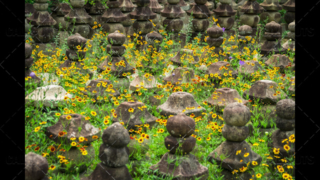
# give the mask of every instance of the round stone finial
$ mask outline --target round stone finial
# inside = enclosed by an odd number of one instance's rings
[[[48,160],[40,155],[30,152],[29,153],[25,155],[25,180],[38,180],[43,179],[48,171]]]
[[[114,33],[110,33],[108,36],[108,42],[113,45],[116,46],[120,46],[124,43],[126,39],[124,34],[121,34],[119,30],[116,30]]]
[[[118,122],[113,123],[113,124],[103,131],[103,135],[102,137],[103,143],[115,148],[119,148],[124,147],[130,142],[130,137],[128,131]]]
[[[275,22],[276,21],[272,21],[269,23],[267,23],[265,27],[267,32],[275,33],[280,32],[281,26],[280,24]]]
[[[280,100],[276,105],[276,114],[280,117],[284,119],[291,120],[293,120],[295,117],[295,101],[294,101],[290,99],[282,99],[284,100]]]
[[[27,15],[32,14],[33,14],[35,10],[34,6],[32,5],[34,4],[25,3],[25,14],[29,14]]]
[[[163,39],[162,35],[155,31],[153,31],[149,33],[146,35],[146,41],[152,41],[156,40],[160,41],[159,44],[161,43]]]
[[[236,127],[238,126],[231,126],[227,124],[223,127],[222,132],[222,134],[226,139],[230,141],[241,142],[245,140],[249,135],[250,131],[248,126]]]
[[[248,107],[240,103],[236,102],[232,103],[231,103],[226,106],[223,113],[223,118],[227,125],[234,126],[244,126],[250,119],[251,115],[250,111]]]
[[[209,36],[209,37],[213,38],[217,38],[222,36],[223,35],[223,31],[222,28],[219,27],[215,25],[207,29],[207,33]]]
[[[239,27],[239,34],[243,36],[246,35],[251,35],[253,30],[251,29],[253,28],[247,25],[243,25]]]
[[[175,116],[172,117],[167,120],[167,125],[166,127],[169,133],[174,137],[181,137],[186,138],[190,136],[194,133],[195,127],[195,122],[192,118],[188,116],[183,113],[180,113]]]
[[[32,48],[30,44],[25,43],[25,59],[26,59],[30,57],[32,52]]]
[[[86,46],[87,39],[83,37],[78,33],[77,33],[73,35],[68,37],[67,42],[69,48],[73,50],[77,50],[77,46],[79,46],[80,45],[82,49]]]
[[[288,26],[288,28],[291,32],[295,32],[295,21],[291,22]]]
[[[171,136],[167,136],[165,139],[165,144],[166,148],[171,152],[168,153],[172,154],[176,154],[185,155],[190,153],[194,148],[196,144],[196,140],[195,138],[191,136],[186,138],[179,138]]]
[[[73,8],[81,8],[85,5],[86,1],[84,0],[70,0],[70,3]]]

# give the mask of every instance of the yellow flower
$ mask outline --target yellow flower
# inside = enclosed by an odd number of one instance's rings
[[[143,138],[139,138],[138,141],[140,143],[141,143],[145,140]]]
[[[68,120],[70,120],[72,118],[69,114],[66,118]]]
[[[212,114],[212,118],[216,118],[218,116],[216,114]]]
[[[241,173],[242,172],[245,172],[248,168],[243,166],[243,167],[239,169]]]
[[[134,112],[134,109],[133,108],[129,108],[128,111],[132,113]]]
[[[94,111],[91,111],[91,115],[96,116],[98,114]]]
[[[49,168],[49,170],[54,170],[56,167],[53,165],[52,164]]]
[[[256,166],[257,165],[259,164],[255,161],[252,161],[252,165]]]
[[[245,157],[249,156],[249,153],[245,153],[244,156]]]
[[[83,152],[82,150],[82,155],[87,155],[88,154],[86,150],[84,150]]]
[[[286,146],[285,144],[283,148],[287,151],[291,150],[290,149],[290,146],[286,144]]]
[[[274,148],[273,150],[274,154],[279,154],[280,152],[280,148]]]
[[[259,173],[257,174],[256,175],[257,178],[261,178],[263,176]]]
[[[37,132],[39,131],[41,127],[39,126],[37,127],[36,127],[34,131]]]
[[[72,142],[71,145],[72,146],[76,146],[76,142]]]
[[[284,173],[282,176],[283,179],[287,179],[291,176],[287,173]]]
[[[296,142],[295,141],[295,135],[293,134],[289,137],[289,141],[292,143]]]
[[[80,138],[79,136],[79,142],[83,142],[85,138],[81,136]]]

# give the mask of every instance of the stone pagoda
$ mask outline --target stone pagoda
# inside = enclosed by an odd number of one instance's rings
[[[31,16],[27,18],[27,22],[29,23],[33,26],[31,29],[31,36],[35,43],[33,43],[33,49],[35,49],[35,46],[39,46],[38,51],[38,52],[42,51],[43,54],[46,55],[50,56],[56,52],[52,51],[48,52],[47,50],[51,49],[49,50],[55,49],[55,44],[53,43],[53,39],[56,34],[56,31],[53,26],[57,23],[56,22],[47,10],[49,5],[47,1],[39,0],[35,0],[35,4],[34,2],[33,6],[35,9],[34,13]]]
[[[92,20],[92,17],[88,15],[84,7],[85,3],[85,0],[71,0],[70,3],[73,8],[66,16],[65,14],[65,20],[69,22],[70,24],[69,29],[73,34],[78,33],[83,37],[85,38],[89,38],[89,36],[91,29],[90,25],[89,25]]]
[[[133,180],[126,165],[129,163],[129,158],[127,145],[128,145],[130,141],[130,137],[128,131],[119,123],[114,123],[103,131],[102,139],[103,143],[99,149],[99,159],[102,161],[96,167],[95,169],[89,177],[82,178],[81,180],[113,180],[117,179],[126,180]]]
[[[282,7],[279,3],[279,0],[264,0],[264,2],[260,4],[266,11],[260,14],[260,21],[264,21],[268,18],[267,24],[268,23],[272,21],[276,21],[275,22],[279,23],[281,19],[281,15],[279,11],[280,9],[281,11]]]
[[[119,0],[121,1],[120,6],[119,6],[122,13],[127,17],[126,20],[122,21],[122,23],[124,27],[124,33],[126,36],[126,37],[130,36],[130,38],[133,38],[134,31],[132,26],[133,22],[130,17],[130,13],[132,12],[135,7],[138,7],[134,4],[133,4],[131,0]],[[127,38],[126,41],[128,40]]]
[[[158,30],[163,28],[162,23],[161,14],[160,16],[161,11],[165,8],[159,4],[158,1],[159,0],[150,0],[149,8],[153,11],[152,12],[156,13],[156,18],[152,20],[153,26],[156,28],[154,29],[158,29]]]
[[[295,167],[289,168],[288,169],[288,165],[290,165],[294,162],[288,160],[287,158],[294,156],[295,152],[295,135],[294,131],[295,127],[295,101],[288,99],[283,99],[278,102],[276,106],[276,111],[277,117],[276,124],[278,129],[273,132],[271,136],[271,141],[269,141],[268,146],[270,151],[270,155],[267,159],[267,164],[268,162],[270,172],[273,174],[277,173],[281,169],[285,169],[283,170],[292,176],[296,175],[295,174]],[[267,179],[271,179],[270,177]]]
[[[80,34],[76,33],[77,34],[68,37],[67,44],[69,48],[69,49],[66,50],[66,55],[68,58],[64,63],[60,65],[59,69],[57,71],[58,75],[64,74],[63,75],[73,76],[80,73],[81,74],[85,76],[89,76],[89,79],[91,79],[94,73],[87,69],[84,69],[84,65],[79,61],[85,58],[86,53],[85,51],[87,39],[81,36]]]
[[[277,23],[274,21],[271,22],[266,24],[265,28],[265,32],[264,37],[266,40],[262,46],[261,47],[261,54],[265,56],[265,57],[269,55],[274,53],[277,54],[283,53],[286,51],[281,45],[281,25]]]
[[[98,28],[98,24],[102,24],[101,17],[105,10],[105,8],[101,1],[102,0],[97,0],[93,1],[93,5],[92,5],[88,2],[87,1],[86,8],[88,13],[92,18],[89,24],[91,27],[90,32],[88,36],[89,40],[90,39],[95,35],[93,34],[98,33],[96,29]],[[96,28],[93,28],[94,27]]]
[[[131,19],[135,19],[135,21],[133,24],[133,28],[135,33],[139,34],[140,37],[139,38],[140,43],[137,44],[136,48],[141,50],[145,49],[145,45],[144,43],[146,34],[150,33],[152,31],[153,27],[151,20],[155,19],[157,16],[157,14],[152,12],[153,11],[149,8],[150,0],[136,0],[137,7],[135,8],[133,12],[130,13],[130,17]],[[141,36],[142,38],[142,39],[140,38]]]
[[[186,35],[179,32],[182,30],[183,26],[183,20],[180,18],[184,16],[185,10],[184,12],[178,4],[181,1],[177,0],[168,0],[168,4],[165,7],[161,12],[162,17],[166,17],[163,22],[163,26],[165,27],[166,32],[171,33],[170,39],[180,44],[180,48],[182,48],[185,46],[186,42]]]
[[[195,131],[195,121],[190,117],[182,113],[180,113],[168,119],[166,127],[168,132],[171,133],[165,139],[165,145],[169,152],[163,155],[161,159],[157,164],[150,167],[150,174],[153,173],[160,177],[164,179],[168,177],[172,177],[175,179],[193,179],[206,180],[209,175],[208,168],[200,164],[197,159],[193,154],[190,154],[196,145],[196,139],[191,136]],[[168,163],[169,158],[172,162]],[[157,173],[152,172],[157,170]]]
[[[55,12],[56,12],[53,16],[53,17],[57,23],[56,24],[54,27],[58,30],[59,40],[59,45],[63,45],[67,41],[68,35],[69,37],[68,31],[70,23],[71,22],[66,21],[64,17],[66,15],[71,11],[71,7],[66,3],[60,3],[58,4],[57,4]]]
[[[251,147],[245,140],[249,135],[249,128],[245,125],[249,122],[251,115],[249,108],[242,104],[236,102],[227,105],[224,110],[223,114],[223,118],[225,123],[222,130],[222,136],[227,139],[213,151],[209,154],[208,159],[212,164],[217,164],[222,166],[223,170],[220,176],[224,175],[223,179],[227,180],[234,179],[250,179],[254,174],[253,167],[258,165],[262,162],[262,157],[258,154],[252,151]],[[225,159],[221,159],[222,156],[226,157]]]
[[[101,18],[103,23],[102,27],[105,32],[110,33],[114,32],[118,30],[119,32],[124,33],[124,27],[122,23],[120,23],[126,20],[127,20],[127,16],[123,14],[121,10],[120,9],[121,2],[116,0],[111,0],[107,2],[107,5],[109,8],[105,10],[105,11]]]
[[[108,45],[106,49],[107,49],[107,53],[111,55],[111,57],[107,57],[106,60],[101,63],[98,67],[98,72],[103,72],[110,73],[115,76],[118,83],[113,82],[114,88],[119,88],[121,87],[126,89],[129,88],[129,80],[126,75],[133,74],[134,70],[135,69],[131,66],[129,64],[126,60],[122,55],[124,54],[126,49],[123,45],[126,39],[125,35],[120,33],[118,30],[113,33],[108,34],[108,42],[112,45],[110,46]]]
[[[217,22],[220,26],[221,27],[225,29],[224,32],[225,32],[229,35],[234,35],[235,33],[235,31],[231,29],[233,27],[235,19],[231,16],[233,16],[237,13],[236,12],[232,7],[230,4],[232,3],[232,0],[220,0],[221,5],[218,6],[217,9],[213,10],[213,11],[218,17],[218,22]]]
[[[240,16],[240,25],[247,25],[251,27],[252,27],[252,36],[255,37],[256,37],[257,27],[260,20],[259,14],[265,11],[264,8],[262,8],[256,0],[248,0],[241,6],[240,7],[240,11],[245,13]]]
[[[192,21],[192,39],[193,39],[198,36],[199,32],[201,35],[201,42],[204,42],[204,39],[206,35],[206,32],[205,32],[209,26],[209,22],[208,18],[210,17],[212,12],[210,12],[208,8],[205,4],[207,3],[207,0],[195,0],[195,5],[188,10],[186,14],[191,15],[191,12],[193,12],[193,17],[194,19]]]
[[[283,9],[287,10],[286,11],[285,15],[284,16],[284,20],[286,21],[286,25],[284,30],[283,28],[284,31],[288,29],[288,24],[289,24],[295,20],[295,0],[288,0],[287,2],[282,5]]]
[[[217,58],[221,61],[228,58],[228,57],[224,52],[221,46],[224,38],[222,37],[223,33],[223,29],[214,24],[213,26],[207,29],[207,33],[209,37],[207,37],[206,41],[210,48],[204,51],[199,59],[208,58],[212,56],[212,54],[214,54],[219,57]]]
[[[32,4],[26,3],[25,4],[25,38],[26,40],[31,36],[27,33],[29,33],[29,29],[33,26],[31,24],[30,26],[27,20],[28,17],[32,16],[32,14],[33,14],[35,10]]]

